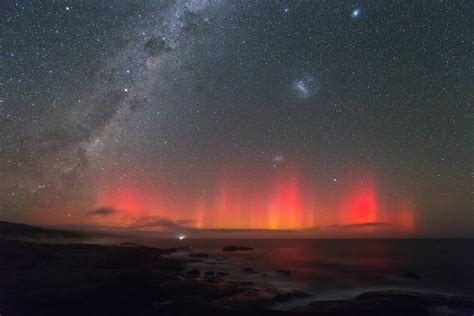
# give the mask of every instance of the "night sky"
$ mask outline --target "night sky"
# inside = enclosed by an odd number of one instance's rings
[[[110,226],[143,230],[203,232],[221,229],[302,230],[308,235],[394,234],[398,236],[473,236],[474,218],[471,199],[473,71],[473,3],[469,1],[155,1],[7,1],[0,3],[0,219],[37,224]]]

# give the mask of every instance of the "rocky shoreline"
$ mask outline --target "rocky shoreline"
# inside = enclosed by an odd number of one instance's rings
[[[474,308],[474,299],[439,295],[402,292],[375,292],[365,293],[350,300],[328,301],[318,301],[286,311],[271,310],[273,304],[307,296],[304,292],[285,289],[264,288],[248,283],[226,281],[226,273],[219,271],[200,271],[186,270],[186,262],[208,257],[200,252],[182,259],[172,256],[176,249],[167,250],[130,244],[111,246],[76,244],[43,244],[4,239],[0,239],[0,314],[7,315],[197,315],[316,315],[472,315]]]

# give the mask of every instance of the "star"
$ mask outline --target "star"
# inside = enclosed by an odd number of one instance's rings
[[[441,6],[453,17],[442,22],[442,32],[434,32],[429,26],[438,23],[439,6],[431,3],[419,7],[393,6],[387,10],[360,2],[328,1],[301,2],[279,1],[270,6],[247,0],[244,5],[223,5],[222,1],[170,0],[166,1],[140,1],[132,10],[122,3],[94,2],[81,6],[68,1],[46,7],[39,1],[29,1],[27,6],[18,1],[16,10],[7,10],[0,24],[8,30],[2,40],[6,60],[0,90],[0,173],[5,180],[0,186],[0,221],[8,211],[20,220],[32,221],[37,217],[33,211],[45,209],[51,221],[61,221],[70,214],[70,220],[88,220],[83,215],[97,206],[114,206],[139,218],[150,213],[176,220],[185,219],[213,227],[228,219],[225,226],[268,225],[267,219],[247,221],[259,207],[267,208],[267,201],[278,200],[279,191],[298,191],[294,187],[301,186],[301,196],[294,195],[302,209],[313,209],[312,192],[321,196],[334,193],[334,200],[320,201],[321,207],[335,214],[323,224],[337,224],[339,198],[374,187],[387,195],[374,197],[389,206],[396,196],[394,208],[409,212],[421,209],[417,224],[427,221],[428,208],[452,192],[452,207],[465,208],[453,222],[461,223],[468,212],[469,193],[464,189],[470,180],[464,171],[469,168],[469,149],[466,141],[469,90],[464,79],[468,77],[470,56],[463,45],[450,50],[450,43],[468,43],[468,10],[464,2],[448,1]],[[243,220],[221,218],[220,192],[240,209]],[[318,210],[314,208],[314,221],[304,225],[320,225]],[[441,220],[427,226],[449,230]],[[389,44],[400,49],[395,53],[385,47]],[[181,231],[171,236],[176,239],[185,233]],[[433,184],[440,186],[434,190],[425,190]],[[236,186],[226,191],[220,187]]]
[[[361,10],[358,8],[357,8],[353,10],[351,14],[352,17],[354,18],[358,18],[361,14]]]

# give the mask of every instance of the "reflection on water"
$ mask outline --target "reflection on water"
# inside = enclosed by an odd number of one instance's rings
[[[241,239],[237,240],[199,240],[195,239],[173,240],[169,239],[151,240],[133,240],[138,243],[163,248],[189,247],[188,251],[179,251],[176,255],[185,257],[194,252],[202,252],[210,254],[208,258],[190,264],[189,268],[197,268],[203,271],[219,271],[229,273],[228,280],[235,281],[251,281],[258,285],[291,288],[306,291],[322,299],[348,298],[367,290],[396,289],[472,296],[474,289],[474,240],[278,240],[274,239],[258,240]],[[226,245],[239,245],[253,247],[253,251],[223,252],[222,247]],[[101,240],[102,243],[119,243],[126,240]]]

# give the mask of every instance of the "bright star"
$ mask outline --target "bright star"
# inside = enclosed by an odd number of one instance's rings
[[[352,17],[355,18],[359,17],[361,13],[360,9],[356,8],[358,9],[354,9],[351,14]]]

